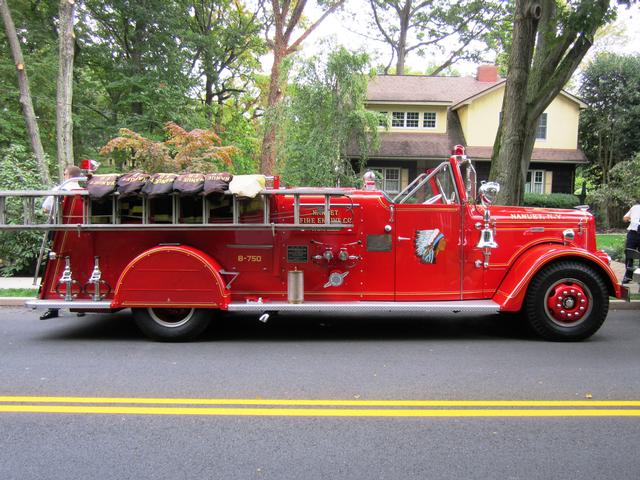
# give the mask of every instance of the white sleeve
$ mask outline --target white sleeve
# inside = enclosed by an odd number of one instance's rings
[[[44,200],[42,205],[42,209],[47,213],[51,213],[54,207],[54,203],[55,201],[53,196],[46,196]],[[55,191],[59,190],[59,189],[58,185],[51,190]]]

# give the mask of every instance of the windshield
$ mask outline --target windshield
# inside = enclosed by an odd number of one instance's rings
[[[459,199],[456,189],[449,163],[442,163],[438,167],[420,175],[399,194],[394,199],[394,203],[427,204],[449,204],[458,203]]]

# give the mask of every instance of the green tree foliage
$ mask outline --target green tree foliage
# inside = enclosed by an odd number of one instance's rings
[[[283,176],[286,182],[297,185],[330,185],[339,182],[343,185],[352,184],[355,180],[355,172],[347,156],[347,150],[351,142],[357,143],[364,159],[370,150],[378,146],[378,115],[364,108],[368,81],[371,76],[368,54],[354,53],[342,48],[329,53],[326,61],[316,57],[303,62],[295,80],[289,88],[290,96],[285,112],[286,119],[285,134],[283,139],[284,163]]]
[[[191,52],[190,67],[200,84],[202,91],[200,95],[204,102],[204,113],[207,119],[215,119],[216,130],[220,132],[224,119],[225,107],[229,106],[237,110],[246,105],[238,100],[249,95],[257,97],[258,93],[254,86],[255,74],[260,68],[259,56],[267,52],[266,41],[260,36],[263,26],[260,19],[263,14],[263,0],[258,0],[252,10],[241,2],[229,0],[182,0],[183,9],[189,12],[185,37]]]
[[[114,121],[113,128],[122,122],[131,130],[160,133],[164,122],[171,120],[184,123],[188,110],[188,91],[193,85],[193,80],[184,74],[184,68],[188,63],[188,51],[182,46],[181,35],[184,31],[185,12],[176,1],[161,0],[85,0],[84,5],[86,21],[77,28],[80,52],[79,61],[84,60],[101,89],[107,104],[109,115]]]
[[[237,155],[246,170],[254,170],[259,153],[251,140],[258,136],[256,114],[260,92],[257,83],[258,59],[265,49],[264,33],[265,21],[261,1],[226,0],[85,0],[76,4],[74,83],[73,93],[74,155],[76,159],[96,157],[101,147],[117,134],[120,128],[127,128],[153,140],[163,140],[165,123],[171,121],[190,129],[208,129],[215,125],[215,131],[227,143],[237,144],[243,150]],[[18,29],[45,151],[52,159],[56,153],[56,79],[58,68],[58,0],[10,0],[13,16]],[[4,33],[0,28],[0,146],[29,145],[20,107],[15,71]]]
[[[619,224],[622,215],[632,204],[640,202],[640,154],[637,154],[633,159],[620,162],[611,168],[609,175],[609,182],[600,186],[599,188],[590,194],[588,198],[590,203],[596,204],[599,212],[602,217],[602,221],[604,228],[608,228],[613,224]],[[617,215],[619,218],[612,218],[610,212],[623,212]]]
[[[35,263],[43,236],[42,232],[28,231],[2,231],[0,235],[0,273],[5,276],[10,276],[19,273],[33,273],[28,271]],[[34,155],[23,145],[15,144],[9,147],[0,148],[0,190],[12,190],[18,187],[22,189],[44,189],[40,179],[38,165]],[[17,199],[9,199],[6,206],[7,223],[22,223],[23,207],[22,202]],[[40,221],[45,219],[43,213]]]
[[[633,158],[640,149],[640,56],[619,55],[614,53],[602,53],[596,57],[583,73],[579,96],[590,106],[581,113],[580,129],[581,133],[581,146],[591,165],[587,173],[595,184],[608,184],[611,169],[618,163]]]

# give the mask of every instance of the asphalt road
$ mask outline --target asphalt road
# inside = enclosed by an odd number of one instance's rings
[[[612,311],[602,329],[588,342],[565,344],[539,341],[517,322],[497,317],[395,318],[316,315],[304,317],[282,315],[263,325],[252,316],[228,316],[215,324],[198,343],[164,344],[147,341],[135,328],[127,314],[59,318],[41,323],[33,311],[0,308],[0,479],[252,479],[440,479],[573,479],[637,479],[640,475],[640,315],[638,310]],[[398,403],[398,401],[442,401],[442,405]],[[636,401],[632,406],[601,402]],[[569,401],[558,408],[547,401]],[[483,401],[491,403],[464,404],[460,401]]]

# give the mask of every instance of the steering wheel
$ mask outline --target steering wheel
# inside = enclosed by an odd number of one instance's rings
[[[442,194],[438,194],[426,200],[423,204],[433,204],[435,203],[442,198]]]

